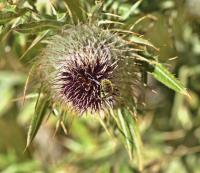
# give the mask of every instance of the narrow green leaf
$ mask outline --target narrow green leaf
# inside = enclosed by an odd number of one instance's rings
[[[142,170],[143,166],[142,161],[142,151],[141,153],[142,148],[142,144],[140,135],[138,127],[136,120],[133,115],[128,109],[129,108],[123,108],[115,111],[110,111],[111,114],[117,124],[118,128],[122,135],[122,141],[125,145],[129,155],[129,156],[132,161],[134,154],[136,155],[139,170]]]
[[[112,116],[116,122],[118,127],[118,130],[121,132],[122,136],[122,140],[124,141],[122,141],[125,145],[129,155],[129,157],[132,161],[133,157],[133,141],[131,133],[128,125],[126,121],[126,118],[125,120],[120,109],[116,110],[118,111],[112,111],[112,110],[110,111]]]
[[[50,29],[62,29],[60,28],[65,25],[64,24],[63,22],[55,21],[51,21],[47,20],[49,21],[37,21],[29,23],[23,24],[21,24],[17,26],[14,28],[12,29],[18,32],[25,33],[33,34],[43,31]]]
[[[34,116],[32,118],[30,126],[28,132],[26,148],[30,146],[30,145],[37,133],[45,116],[49,104],[49,100],[45,97],[40,97],[38,101],[36,106]]]
[[[129,155],[129,156],[132,161],[133,157],[133,140],[130,129],[127,122],[120,109],[119,108],[116,115],[118,116],[119,121],[121,125],[121,129],[125,136],[124,135],[126,143],[127,144],[127,148]]]
[[[135,151],[138,164],[139,170],[142,170],[143,169],[142,152],[142,142],[138,126],[136,119],[133,115],[134,114],[129,111],[131,110],[125,109],[124,108],[123,115],[125,118],[129,126],[129,130],[130,129],[133,141],[133,143],[134,151]]]
[[[175,78],[173,74],[172,74],[161,64],[157,62],[155,62],[151,64],[153,66],[154,70],[153,70],[152,74],[154,77],[156,79],[168,87],[179,93],[189,96],[189,95],[186,89],[181,83],[180,81]]]

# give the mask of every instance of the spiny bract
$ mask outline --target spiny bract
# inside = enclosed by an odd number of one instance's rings
[[[127,100],[134,100],[134,86],[137,82],[137,68],[132,55],[132,51],[130,48],[128,43],[116,34],[112,33],[108,30],[103,29],[96,25],[82,24],[63,31],[60,35],[57,35],[52,38],[46,48],[42,52],[38,58],[39,69],[42,75],[42,81],[45,85],[46,91],[50,93],[53,101],[61,103],[65,106],[68,106],[79,112],[97,112],[102,109],[115,106],[118,106]],[[101,80],[109,80],[115,88],[115,92],[106,95],[102,93]]]

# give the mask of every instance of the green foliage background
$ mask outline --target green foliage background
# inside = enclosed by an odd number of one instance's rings
[[[23,106],[23,91],[30,68],[27,64],[31,58],[38,54],[40,48],[45,46],[44,38],[60,31],[62,26],[66,27],[72,18],[77,22],[86,16],[84,11],[92,11],[95,4],[94,0],[40,0],[36,1],[32,0],[0,0],[0,104],[0,173],[55,173],[74,172],[123,173],[140,172],[135,157],[131,162],[127,153],[117,137],[108,135],[97,117],[90,116],[78,118],[73,118],[69,115],[66,120],[67,136],[60,127],[54,136],[57,123],[57,117],[51,117],[48,121],[44,121],[31,146],[24,152],[29,124],[34,112],[37,93],[33,93],[31,89],[27,90],[29,97]],[[146,98],[146,104],[137,116],[137,122],[143,143],[140,154],[143,162],[143,172],[150,173],[162,172],[171,173],[198,173],[200,169],[200,92],[200,7],[200,0],[143,0],[137,8],[133,5],[138,1],[130,0],[106,0],[102,10],[117,14],[123,17],[123,22],[127,24],[136,24],[133,31],[141,34],[160,50],[155,53],[168,69],[175,74],[188,90],[190,98],[174,92],[148,75],[148,86],[145,90]],[[35,86],[34,81],[31,85]]]

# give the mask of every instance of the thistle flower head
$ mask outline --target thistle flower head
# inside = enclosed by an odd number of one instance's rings
[[[62,35],[54,36],[50,41],[46,49],[45,48],[39,57],[40,68],[44,78],[42,79],[46,86],[48,92],[50,92],[54,101],[57,101],[65,105],[70,105],[73,109],[83,113],[88,111],[95,112],[105,108],[117,105],[117,98],[123,97],[124,93],[127,93],[126,89],[130,89],[129,94],[133,92],[131,88],[135,77],[133,81],[130,76],[134,77],[134,69],[135,65],[133,61],[130,63],[129,55],[130,53],[129,49],[126,43],[118,36],[109,32],[108,30],[104,30],[94,25],[79,25],[63,32]],[[126,68],[127,63],[129,63],[130,68]],[[126,71],[122,71],[123,68]]]
[[[74,107],[79,110],[84,111],[90,109],[95,111],[99,110],[106,100],[101,97],[101,80],[106,79],[110,79],[115,68],[117,64],[111,62],[110,52],[108,48],[102,46],[95,48],[92,43],[87,46],[81,49],[77,52],[74,52],[66,56],[65,62],[60,64],[61,68],[57,73],[57,79],[55,80],[57,84],[60,84],[57,89],[58,94],[62,96],[63,101],[67,102],[71,102]]]

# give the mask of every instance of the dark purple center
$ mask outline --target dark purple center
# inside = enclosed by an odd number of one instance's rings
[[[101,96],[101,88],[100,83],[102,79],[109,79],[116,65],[111,63],[109,58],[99,59],[102,57],[97,57],[91,60],[91,59],[83,57],[80,56],[79,59],[75,58],[73,60],[69,60],[64,67],[65,70],[61,73],[61,77],[60,80],[64,81],[62,82],[61,91],[64,96],[68,102],[72,103],[73,107],[77,110],[81,112],[84,112],[89,109],[93,111],[99,111],[104,103],[103,97],[102,99]]]

